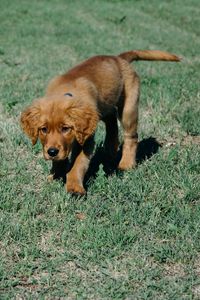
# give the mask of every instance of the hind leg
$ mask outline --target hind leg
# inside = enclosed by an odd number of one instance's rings
[[[119,111],[119,115],[124,132],[124,141],[122,151],[122,157],[119,164],[118,169],[125,170],[130,169],[135,167],[136,163],[136,155],[138,140],[137,128],[138,122],[138,112],[139,90],[139,78],[135,72],[133,76],[129,76],[125,82],[125,96],[124,103],[123,107]]]

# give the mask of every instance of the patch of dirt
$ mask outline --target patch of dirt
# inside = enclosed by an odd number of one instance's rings
[[[194,136],[188,135],[184,137],[181,142],[181,145],[192,145],[190,144],[200,145],[200,136]]]
[[[165,276],[174,277],[184,277],[185,275],[184,266],[182,264],[178,263],[173,263],[175,264],[169,263],[164,265],[164,274]]]
[[[200,277],[200,254],[195,261],[194,265],[194,269],[198,277],[199,275]]]
[[[193,292],[195,298],[193,299],[200,299],[200,285],[196,285],[195,287],[194,285]]]
[[[166,148],[170,148],[176,145],[178,145],[185,146],[194,144],[195,145],[200,145],[200,136],[196,136],[189,135],[185,136],[173,138],[170,138],[166,140],[161,140],[160,142],[162,146]]]

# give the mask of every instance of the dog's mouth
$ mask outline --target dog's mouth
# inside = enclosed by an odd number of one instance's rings
[[[55,157],[51,157],[47,155],[46,157],[46,155],[44,156],[45,160],[52,161],[60,161],[64,160],[68,158],[68,155],[66,155],[61,157],[57,156]]]

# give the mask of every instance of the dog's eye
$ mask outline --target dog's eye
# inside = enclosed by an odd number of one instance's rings
[[[40,129],[43,134],[46,134],[48,130],[47,127],[43,127],[41,128]]]
[[[62,133],[68,133],[71,129],[71,128],[67,126],[63,126],[61,129]]]

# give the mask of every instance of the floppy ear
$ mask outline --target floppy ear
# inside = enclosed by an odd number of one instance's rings
[[[67,114],[72,121],[74,127],[76,139],[80,145],[83,145],[87,139],[88,138],[92,135],[93,135],[96,129],[98,121],[99,121],[99,117],[97,112],[96,109],[91,106],[87,105],[83,105],[79,103],[81,105],[74,105],[67,109]]]
[[[22,112],[20,120],[21,124],[23,130],[32,141],[32,144],[35,145],[37,141],[38,137],[38,125],[40,114],[40,110],[38,106],[33,104],[33,105],[28,107]]]

